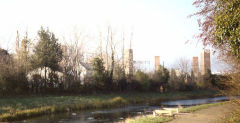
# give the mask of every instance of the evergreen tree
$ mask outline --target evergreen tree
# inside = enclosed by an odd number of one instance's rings
[[[176,73],[175,69],[171,69],[169,80],[168,82],[170,83],[168,83],[171,90],[178,90],[180,88],[179,79],[176,74]]]
[[[153,73],[153,78],[154,84],[151,86],[154,86],[158,88],[161,87],[163,88],[163,91],[166,91],[166,89],[168,82],[170,75],[169,77],[169,72],[164,66],[160,65],[159,66],[159,70],[155,71],[154,75]]]
[[[106,85],[106,80],[107,76],[106,75],[106,71],[104,65],[103,59],[101,58],[96,57],[95,59],[94,57],[93,64],[93,69],[94,73],[93,74],[93,78],[94,78],[96,82],[95,85],[100,89],[104,89],[104,88]]]
[[[197,79],[195,76],[193,71],[191,71],[191,82],[196,82],[196,78]]]
[[[47,68],[49,68],[54,72],[58,70],[59,70],[59,64],[58,64],[62,59],[62,51],[59,43],[57,43],[58,39],[55,37],[54,33],[50,32],[49,31],[48,29],[44,29],[42,26],[38,33],[39,40],[37,44],[34,49],[34,55],[33,62],[35,67],[37,67],[44,68],[45,74],[45,86],[46,88],[46,83],[47,77],[46,72],[47,74]]]
[[[141,87],[140,88],[141,91],[147,91],[148,90],[150,85],[149,82],[149,78],[148,74],[147,74],[140,70],[138,70],[135,75],[136,80],[138,81]]]

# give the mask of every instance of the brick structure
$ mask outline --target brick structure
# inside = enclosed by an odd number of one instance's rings
[[[133,50],[131,49],[127,49],[129,50],[126,50],[124,54],[124,58],[125,72],[127,76],[131,78],[133,75]]]
[[[210,56],[210,50],[208,49],[204,49],[202,53],[201,54],[201,64],[200,62],[201,75],[205,75],[203,74],[207,73],[208,69],[209,70],[211,71]]]
[[[198,57],[193,57],[192,60],[192,70],[195,77],[198,77],[199,75],[199,68]]]
[[[159,70],[160,61],[160,57],[159,56],[155,56],[155,71]]]

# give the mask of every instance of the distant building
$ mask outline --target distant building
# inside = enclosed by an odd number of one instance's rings
[[[49,75],[53,72],[51,68],[48,67],[44,68],[39,68],[41,67],[37,68],[33,70],[28,72],[27,74],[27,78],[29,81],[33,81],[34,79],[34,75],[38,75],[43,78],[45,79],[45,71],[46,73],[46,79],[50,79]],[[63,73],[58,71],[54,71],[54,72],[57,76],[60,82],[60,84],[63,80]],[[58,87],[60,85],[54,85],[54,87]]]
[[[139,60],[140,61],[136,61],[132,62],[134,63],[134,69],[133,73],[134,73],[139,70],[144,72],[148,72],[152,71],[151,66],[151,62],[146,60],[147,61],[143,61]]]
[[[209,70],[211,71],[210,56],[210,50],[208,49],[204,49],[202,53],[201,54],[201,64],[200,62],[201,75],[205,75],[203,74],[207,73],[208,69]]]
[[[81,85],[82,84],[84,84],[86,82],[90,82],[90,81],[86,79],[88,79],[92,76],[93,70],[92,66],[90,64],[86,63],[84,63],[80,61],[80,66],[79,66],[81,71],[80,74]]]
[[[195,77],[198,77],[199,75],[199,68],[198,57],[193,57],[192,62],[192,70]]]
[[[70,49],[66,47],[68,46],[63,45],[61,46],[63,53],[63,57],[64,57],[60,63],[60,66],[63,68],[64,73],[68,73],[70,75],[74,76],[73,80],[80,80],[81,82],[81,84],[83,84],[87,82],[91,82],[88,80],[92,75],[93,69],[91,65],[86,60],[85,62],[83,58],[82,57],[79,61],[75,61],[70,57],[68,56],[73,55],[75,54],[71,54]],[[67,62],[71,62],[73,64],[75,62],[76,62],[73,68],[70,67],[73,67],[71,65],[69,66],[69,63]],[[64,69],[65,67],[69,67],[71,68],[72,69]],[[75,55],[77,55],[76,53]]]
[[[186,74],[184,78],[184,83],[186,84],[190,82],[191,82],[191,78],[189,74]]]
[[[177,69],[175,71],[177,77],[178,75],[178,77],[182,75],[183,73],[181,70]]]
[[[159,70],[160,64],[160,57],[159,56],[155,56],[155,71]]]
[[[126,75],[128,75],[130,77],[134,76],[133,75],[133,50],[131,49],[129,49],[125,51],[124,54],[124,59],[125,71]]]

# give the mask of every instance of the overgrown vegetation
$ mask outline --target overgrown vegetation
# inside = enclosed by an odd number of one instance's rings
[[[115,38],[112,31],[112,29],[109,25],[105,38],[106,45],[104,51],[102,44],[99,47],[100,51],[97,51],[96,55],[92,56],[87,59],[83,56],[85,55],[83,46],[79,44],[79,35],[75,34],[73,43],[60,44],[57,38],[53,32],[49,31],[49,29],[41,27],[37,34],[37,38],[36,42],[29,38],[27,33],[22,39],[17,31],[16,44],[16,53],[10,53],[2,48],[0,52],[0,95],[7,96],[5,95],[28,94],[39,94],[72,93],[76,94],[105,92],[119,92],[134,91],[145,92],[150,91],[157,92],[184,91],[188,91],[206,89],[226,89],[223,83],[219,82],[220,78],[227,78],[223,75],[220,77],[217,75],[212,75],[210,71],[204,75],[200,75],[199,77],[195,77],[190,71],[189,62],[187,59],[179,59],[178,64],[181,65],[177,68],[168,69],[163,65],[159,65],[158,69],[152,72],[146,72],[139,69],[135,69],[133,64],[132,69],[133,73],[127,73],[127,67],[130,63],[129,59],[124,59],[124,53],[122,53],[122,58],[118,58],[117,55]]]
[[[113,39],[110,28],[108,28],[108,43],[106,53],[100,52],[100,54],[89,59],[90,63],[84,62],[84,60],[81,51],[81,47],[61,45],[58,41],[53,32],[50,32],[49,29],[44,29],[42,26],[38,33],[38,38],[36,43],[34,44],[32,40],[28,38],[27,33],[22,40],[17,32],[16,45],[16,53],[11,54],[2,48],[0,52],[1,57],[0,72],[0,95],[7,96],[7,95],[26,94],[32,93],[36,94],[73,93],[87,93],[110,92],[137,91],[143,92],[152,91],[156,92],[179,91],[187,91],[201,89],[211,88],[211,73],[209,73],[196,79],[191,79],[193,75],[188,73],[183,64],[183,68],[177,76],[175,69],[168,70],[164,65],[159,65],[158,69],[151,73],[147,73],[138,69],[131,75],[127,75],[125,72],[126,66],[123,60],[116,59]],[[213,81],[214,86],[218,86],[219,82]],[[108,48],[110,48],[110,56],[108,53]]]

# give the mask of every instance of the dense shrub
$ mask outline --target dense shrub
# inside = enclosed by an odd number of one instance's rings
[[[135,78],[137,82],[139,82],[140,87],[140,91],[147,91],[148,90],[150,85],[149,82],[149,76],[145,73],[139,70],[136,72]]]
[[[28,86],[26,75],[24,71],[21,71],[16,68],[13,66],[9,66],[1,68],[0,73],[0,90],[3,95],[10,94],[19,94],[27,92]]]

